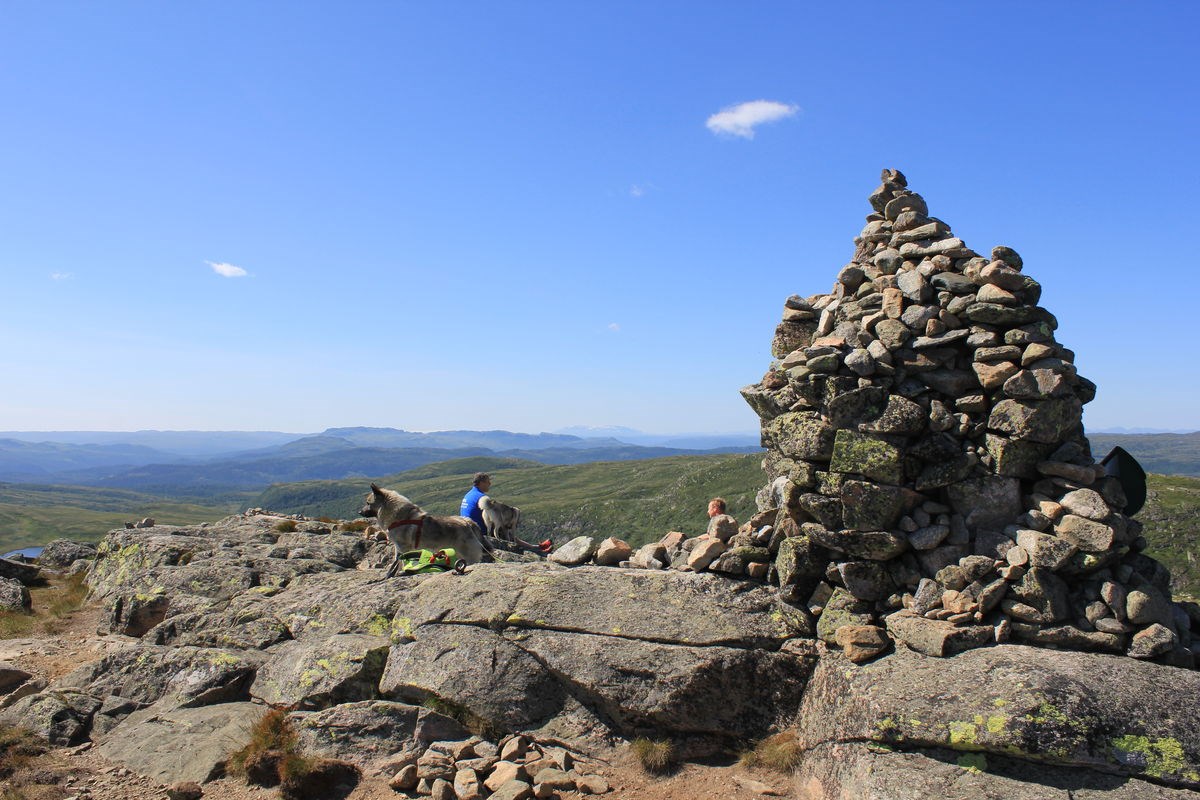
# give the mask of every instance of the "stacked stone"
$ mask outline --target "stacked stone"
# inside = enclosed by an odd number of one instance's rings
[[[602,540],[589,536],[580,536],[565,543],[547,557],[551,562],[566,566],[596,565],[625,568],[658,570],[667,569],[696,572],[711,571],[733,578],[768,579],[773,553],[767,548],[773,533],[769,525],[748,523],[740,527],[731,515],[723,514],[710,518],[706,533],[692,537],[680,531],[667,532],[660,540],[646,544],[635,550],[624,540],[614,537]]]
[[[392,789],[406,797],[432,797],[436,800],[481,800],[485,797],[513,800],[559,797],[561,793],[601,794],[610,790],[607,781],[597,774],[581,771],[569,751],[560,746],[543,745],[525,735],[509,735],[496,744],[476,736],[467,740],[435,742],[423,753],[413,753],[389,765],[395,771],[389,783]]]
[[[769,483],[759,495],[759,522],[772,524],[770,547],[783,599],[815,615],[817,635],[868,658],[898,639],[935,656],[1010,638],[1031,644],[1122,653],[1192,667],[1192,637],[1200,609],[1170,602],[1168,570],[1142,553],[1141,524],[1122,513],[1127,503],[1120,482],[1093,459],[1082,425],[1082,406],[1094,397],[1096,386],[1076,372],[1073,353],[1055,340],[1055,316],[1038,305],[1042,286],[1022,272],[1022,258],[1010,247],[995,247],[987,259],[968,248],[907,184],[901,172],[885,169],[851,262],[842,268],[830,293],[788,298],[772,344],[773,363],[761,382],[741,391],[761,419]]]

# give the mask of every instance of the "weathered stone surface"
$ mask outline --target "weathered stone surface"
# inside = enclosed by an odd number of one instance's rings
[[[845,625],[837,629],[835,637],[837,644],[842,647],[846,658],[855,663],[860,663],[876,656],[891,646],[891,640],[884,629],[877,626]]]
[[[55,689],[23,697],[7,708],[0,708],[0,723],[25,729],[56,746],[69,746],[77,744],[84,740],[90,727],[92,717],[101,706],[101,701],[90,695],[69,689]]]
[[[20,612],[29,610],[32,606],[32,600],[28,588],[17,580],[0,577],[0,611],[7,612]]]
[[[115,695],[143,704],[159,703],[163,707],[191,707],[248,700],[248,689],[261,658],[257,653],[225,649],[139,645],[122,649],[105,656],[98,661],[81,667],[59,680],[56,685],[82,690],[96,697]]]
[[[11,580],[27,586],[35,584],[40,579],[40,570],[38,566],[8,559],[0,558],[0,578]]]
[[[948,496],[956,512],[964,517],[969,527],[975,529],[984,528],[996,530],[1002,529],[1021,513],[1020,487],[1017,479],[1001,476],[980,476],[948,486]]]
[[[886,529],[893,525],[906,506],[911,503],[911,495],[904,488],[882,485],[867,481],[847,480],[840,486],[840,496],[843,510],[842,515],[843,523],[849,530],[876,531]]]
[[[857,599],[870,601],[883,599],[893,592],[893,587],[889,574],[878,561],[850,561],[838,564],[838,571],[845,588]]]
[[[960,627],[946,621],[927,619],[903,610],[889,615],[885,620],[888,633],[895,639],[913,650],[929,656],[944,657],[986,644],[993,640],[991,627],[981,626]]]
[[[836,434],[830,465],[830,470],[861,475],[886,484],[900,484],[903,479],[903,469],[902,454],[899,449],[885,440],[869,435],[847,430],[839,430]]]
[[[597,542],[594,537],[586,536],[581,536],[573,539],[555,550],[548,558],[552,562],[566,566],[577,566],[591,561],[597,550]]]
[[[830,531],[818,525],[804,526],[818,544],[855,559],[867,559],[877,561],[884,561],[894,558],[909,548],[908,542],[900,535],[887,531],[856,531],[850,530]]]
[[[610,537],[603,540],[597,547],[595,555],[595,560],[598,565],[609,566],[614,566],[628,559],[632,554],[632,547],[625,541],[614,537]]]
[[[203,784],[220,776],[231,753],[244,746],[248,740],[252,726],[266,710],[262,705],[240,702],[193,708],[164,709],[154,706],[134,713],[117,726],[97,749],[104,757],[161,783],[192,781]]]
[[[1081,405],[1078,399],[1073,397],[1035,401],[1002,400],[994,406],[988,421],[989,428],[1012,437],[1041,443],[1052,444],[1062,441],[1069,433],[1080,426]]]
[[[941,748],[906,751],[853,742],[823,744],[806,753],[796,773],[795,784],[804,788],[809,797],[866,800],[927,800],[931,798],[970,798],[974,800],[1190,800],[1196,793],[1183,789],[1174,789],[1124,775],[1107,774],[1090,769],[1055,766],[1019,760],[996,754],[955,751]]]
[[[1066,514],[1054,526],[1055,532],[1058,536],[1074,545],[1080,550],[1090,553],[1102,553],[1107,551],[1113,546],[1115,533],[1112,527],[1074,514]]]
[[[378,699],[378,681],[382,675],[390,643],[387,637],[364,634],[340,634],[319,640],[287,641],[272,650],[257,672],[249,691],[252,697],[272,706],[284,706],[301,709],[316,709],[339,703]]]
[[[764,428],[764,434],[776,448],[790,458],[824,462],[829,460],[833,452],[835,429],[816,412],[802,412],[785,413],[776,418]]]
[[[1170,786],[1196,788],[1200,783],[1200,718],[1174,712],[1200,702],[1200,674],[1117,656],[1002,645],[960,653],[952,659],[929,658],[904,648],[851,670],[833,654],[822,658],[805,694],[798,727],[805,745],[852,741],[872,741],[912,748],[939,747],[1076,767],[1092,767],[1129,776],[1143,776]],[[1174,702],[1162,703],[1162,687],[1170,685]]]
[[[70,566],[79,560],[90,560],[96,556],[96,548],[95,544],[76,542],[66,539],[55,539],[47,544],[39,555],[38,560],[38,565],[58,569],[62,569]]]
[[[294,724],[300,741],[306,751],[356,764],[365,770],[374,770],[397,754],[411,754],[413,760],[433,742],[462,739],[469,735],[459,722],[427,708],[394,702],[377,700],[342,704],[316,712],[297,711],[288,715]]]
[[[1009,562],[1022,567],[1025,560],[1033,566],[1056,570],[1062,567],[1078,551],[1075,545],[1063,539],[1028,529],[1022,529],[1017,532],[1017,544],[1027,558],[1014,560],[1011,556]]]

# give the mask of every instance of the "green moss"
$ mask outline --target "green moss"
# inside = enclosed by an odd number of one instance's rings
[[[957,760],[957,765],[967,771],[978,774],[987,770],[987,760],[985,755],[981,753],[968,753],[960,756]]]

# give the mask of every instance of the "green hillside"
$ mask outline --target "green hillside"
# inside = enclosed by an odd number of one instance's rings
[[[1170,568],[1173,578],[1173,589],[1177,594],[1200,600],[1200,566],[1195,562],[1200,556],[1200,479],[1177,476],[1167,476],[1151,474],[1148,481],[1148,496],[1146,504],[1136,517],[1143,523],[1150,546],[1147,552]]]
[[[717,494],[728,499],[731,514],[743,521],[754,512],[754,496],[765,481],[758,454],[679,456],[655,459],[549,466],[513,458],[473,457],[424,465],[409,471],[375,479],[380,485],[398,490],[433,514],[455,514],[476,470],[494,474],[493,496],[523,509],[522,537],[530,540],[551,538],[560,543],[577,535],[618,536],[638,545],[655,539],[671,529],[697,534],[704,530],[706,501]],[[226,497],[215,503],[177,502],[124,490],[0,484],[0,552],[44,543],[58,537],[96,542],[106,531],[147,515],[170,525],[211,521],[254,505],[280,512],[347,519],[356,517],[371,478],[330,481],[311,481],[276,485],[258,495]],[[1176,593],[1200,598],[1200,480],[1196,478],[1150,474],[1147,506],[1138,514],[1150,544],[1148,552],[1171,568]]]
[[[636,544],[648,542],[673,529],[699,534],[707,527],[706,501],[717,494],[727,498],[731,514],[743,520],[754,512],[754,496],[765,481],[758,454],[682,456],[636,461],[602,462],[562,466],[548,466],[508,459],[467,458],[433,465],[379,479],[378,484],[401,492],[432,514],[456,514],[474,472],[484,470],[493,474],[492,497],[522,508],[521,537],[529,539],[553,538],[558,543],[579,535],[618,536]],[[370,485],[367,479],[307,483],[276,485],[259,496],[255,504],[278,511],[343,518],[355,516]]]

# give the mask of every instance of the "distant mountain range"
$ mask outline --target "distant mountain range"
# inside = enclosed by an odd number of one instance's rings
[[[263,488],[276,483],[310,480],[332,480],[393,473],[440,461],[473,456],[523,459],[544,464],[574,464],[599,461],[618,461],[710,453],[757,452],[757,440],[692,447],[633,444],[610,437],[585,438],[568,434],[462,430],[421,433],[388,428],[332,428],[314,436],[273,432],[213,432],[213,442],[204,442],[205,432],[143,431],[131,433],[91,432],[19,433],[0,436],[0,481],[13,483],[62,484],[123,489],[174,497],[205,498]]]
[[[213,498],[240,492],[259,491],[272,484],[312,480],[335,480],[400,472],[440,461],[477,456],[516,459],[550,465],[647,459],[667,456],[758,452],[758,437],[745,434],[650,435],[623,428],[577,428],[551,433],[461,430],[424,433],[377,427],[338,427],[315,434],[297,434],[269,431],[245,432],[158,431],[119,432],[17,432],[0,435],[0,482],[19,484],[60,484],[130,490],[175,498]],[[1133,454],[1150,473],[1200,476],[1200,432],[1190,433],[1121,434],[1097,433],[1091,435],[1092,450],[1098,459],[1118,444]]]

